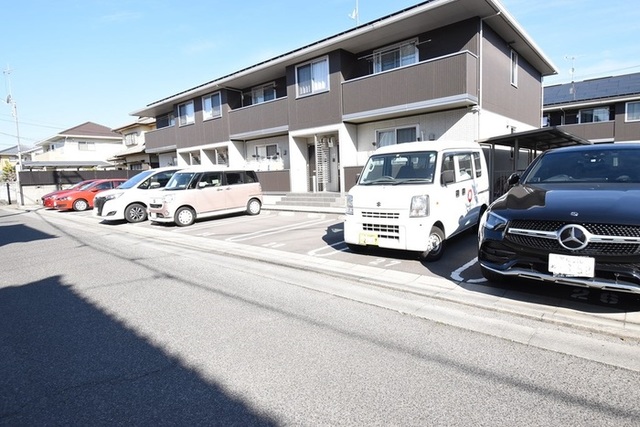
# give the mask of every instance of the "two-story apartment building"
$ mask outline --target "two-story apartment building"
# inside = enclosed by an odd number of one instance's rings
[[[142,170],[159,167],[159,160],[157,154],[150,154],[145,152],[145,137],[146,133],[155,129],[155,119],[151,118],[139,118],[135,121],[113,129],[114,132],[122,135],[122,150],[107,160],[112,162],[119,168],[131,170]],[[173,158],[173,162],[177,161]]]
[[[176,156],[179,165],[205,164],[250,165],[259,171],[265,190],[301,192],[316,191],[346,192],[370,153],[380,146],[418,140],[425,142],[444,139],[476,141],[498,135],[539,128],[542,115],[542,77],[557,73],[555,68],[498,0],[430,0],[227,75],[152,103],[131,114],[141,117],[155,117],[157,129],[146,134],[146,152],[158,154],[161,166]]]
[[[544,126],[556,126],[565,131],[594,143],[609,142],[640,142],[640,73],[607,77],[550,86],[544,88]]]

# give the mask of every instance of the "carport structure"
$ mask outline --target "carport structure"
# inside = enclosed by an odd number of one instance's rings
[[[507,180],[512,173],[521,172],[541,153],[549,149],[567,146],[580,145],[590,145],[592,142],[571,134],[557,127],[548,127],[539,129],[493,137],[478,141],[483,148],[489,169],[491,202],[508,190]]]

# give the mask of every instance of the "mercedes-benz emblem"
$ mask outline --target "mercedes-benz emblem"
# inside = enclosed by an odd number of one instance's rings
[[[570,224],[560,229],[558,236],[558,240],[561,246],[569,250],[574,251],[583,249],[589,244],[589,233],[583,226]]]

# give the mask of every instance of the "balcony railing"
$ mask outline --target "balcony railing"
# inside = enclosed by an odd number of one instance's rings
[[[286,132],[288,128],[288,98],[284,97],[278,99],[237,109],[230,111],[229,115],[230,135],[231,139],[245,139],[249,137],[264,136],[276,133]]]
[[[470,52],[466,51],[412,65],[344,82],[342,86],[343,117],[346,121],[391,115],[396,111],[404,114],[408,111],[414,110],[418,112],[447,107],[470,105],[477,103],[477,80],[478,58]]]
[[[593,141],[613,139],[615,135],[614,126],[615,128],[615,120],[602,122],[563,125],[559,128],[581,138]]]

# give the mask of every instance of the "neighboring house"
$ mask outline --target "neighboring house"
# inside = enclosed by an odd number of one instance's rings
[[[34,149],[30,150],[31,160],[24,162],[23,169],[67,169],[90,168],[104,168],[113,169],[114,165],[107,160],[122,150],[122,135],[114,132],[108,127],[91,122],[87,122],[78,126],[66,130],[48,139],[37,143]]]
[[[146,134],[146,152],[168,159],[177,156],[178,165],[221,164],[236,167],[251,165],[259,172],[266,191],[314,191],[347,192],[370,153],[380,146],[418,140],[428,141],[446,139],[476,141],[500,135],[538,129],[542,118],[542,78],[557,73],[554,67],[498,0],[430,0],[384,17],[149,104],[131,115],[156,118],[157,129]]]
[[[0,171],[2,171],[6,165],[11,165],[15,167],[18,159],[18,154],[17,145],[15,146],[0,150]]]
[[[593,143],[608,142],[640,142],[640,73],[607,77],[550,86],[544,88],[544,126],[556,126],[565,131],[588,140]]]
[[[132,170],[142,170],[159,167],[160,163],[158,155],[145,152],[145,134],[155,129],[155,119],[151,118],[139,118],[137,121],[118,128],[113,129],[113,131],[122,135],[122,150],[108,160],[117,165],[117,167]],[[170,159],[175,162],[175,158]]]

